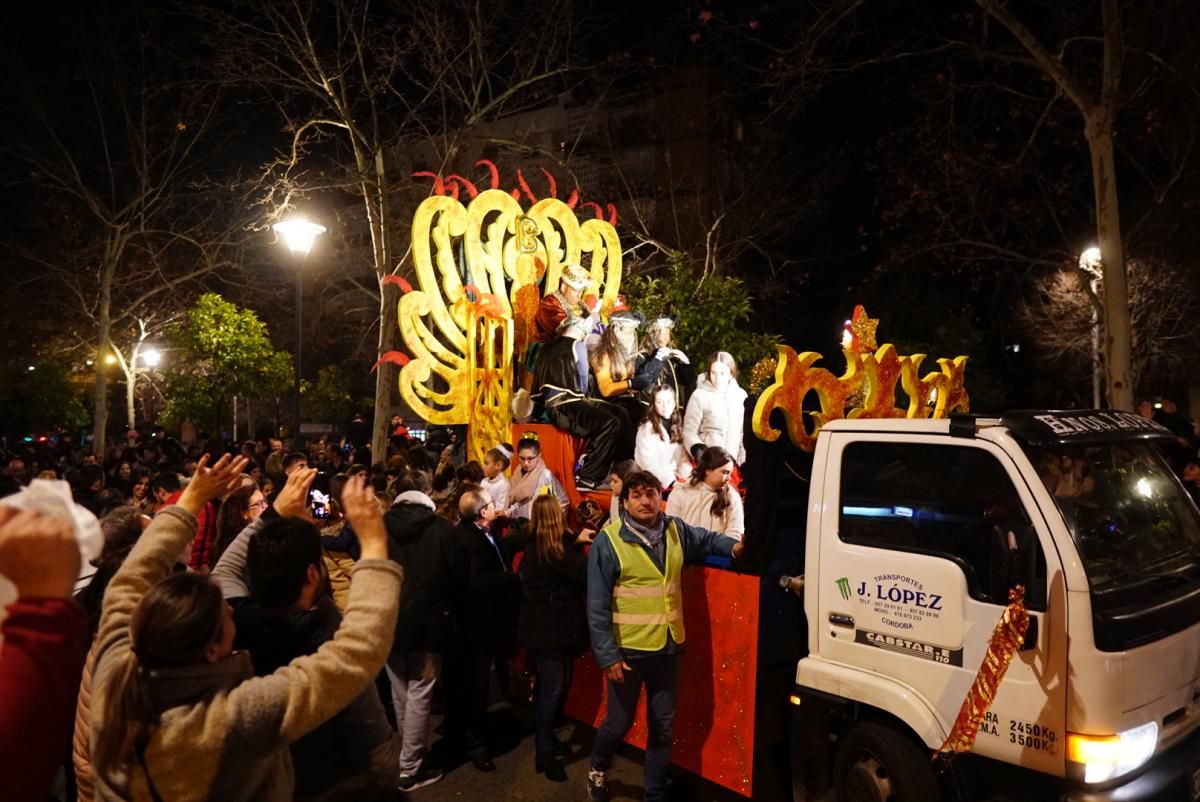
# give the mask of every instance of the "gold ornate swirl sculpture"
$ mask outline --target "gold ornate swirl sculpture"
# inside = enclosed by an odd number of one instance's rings
[[[417,415],[433,425],[468,424],[468,458],[482,461],[487,450],[510,439],[512,397],[524,376],[526,355],[533,340],[534,317],[544,293],[556,291],[564,265],[579,264],[590,268],[592,283],[584,294],[599,298],[604,318],[619,293],[622,264],[615,209],[608,204],[608,220],[598,203],[579,204],[577,191],[565,202],[557,198],[553,177],[547,172],[551,197],[537,200],[518,169],[519,189],[500,190],[498,169],[483,160],[492,175],[492,188],[479,191],[471,181],[455,175],[444,178],[428,173],[417,174],[434,177],[434,193],[417,208],[412,225],[412,257],[418,289],[399,278],[391,280],[405,291],[398,308],[399,326],[408,354],[388,353],[379,360],[402,364],[398,385],[403,399]],[[580,222],[575,210],[594,206],[595,218]],[[465,206],[458,198],[461,189],[471,198]],[[522,194],[532,203],[527,210],[519,203]]]
[[[920,366],[926,355],[899,356],[893,344],[876,347],[875,334],[878,320],[870,319],[860,304],[846,325],[842,348],[847,368],[841,377],[813,364],[824,357],[811,351],[798,354],[788,346],[779,345],[774,382],[762,391],[753,414],[753,431],[763,441],[775,441],[783,433],[769,422],[774,409],[782,409],[789,438],[799,448],[810,451],[815,447],[817,434],[824,423],[841,418],[942,418],[954,412],[969,412],[969,397],[964,385],[967,356],[936,360],[941,370],[919,377]],[[862,405],[846,410],[848,399],[861,389],[866,389]],[[907,408],[896,407],[896,385],[898,380],[908,398]],[[805,410],[804,404],[809,393],[816,393],[817,409]]]

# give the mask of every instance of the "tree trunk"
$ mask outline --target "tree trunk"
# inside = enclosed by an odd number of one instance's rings
[[[136,370],[131,365],[126,374],[126,419],[128,427],[131,429],[135,428],[135,401],[136,379]]]
[[[107,394],[107,359],[111,333],[110,296],[102,285],[98,313],[97,336],[97,350],[94,358],[95,378],[93,434],[93,453],[102,460],[106,445],[106,436],[108,417]]]
[[[379,365],[376,374],[375,398],[371,445],[372,460],[376,462],[386,461],[390,430],[390,419],[392,395],[397,383],[397,366],[386,362]],[[397,315],[397,301],[389,297],[391,293],[385,286],[381,286],[380,329],[378,340],[378,354],[381,355],[396,349]]]
[[[1086,131],[1092,162],[1097,228],[1103,269],[1104,337],[1108,403],[1111,408],[1132,411],[1134,407],[1134,390],[1131,380],[1131,345],[1132,341],[1126,272],[1119,212],[1111,118],[1106,114],[1098,114],[1087,122]]]

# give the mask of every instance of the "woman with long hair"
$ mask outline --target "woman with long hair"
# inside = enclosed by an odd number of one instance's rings
[[[654,389],[651,403],[637,431],[635,451],[636,467],[654,474],[662,484],[664,490],[669,488],[678,480],[683,481],[691,472],[690,461],[682,446],[681,418],[673,389],[665,384]]]
[[[732,456],[724,448],[713,446],[702,450],[689,483],[676,487],[668,497],[666,513],[681,519],[686,523],[726,535],[740,541],[745,531],[744,512],[742,501],[738,492],[730,487],[729,480],[735,468]]]
[[[129,504],[140,512],[148,514],[152,512],[154,505],[153,498],[149,491],[149,486],[151,478],[151,471],[147,468],[139,465],[134,467],[129,482]]]
[[[247,485],[243,482],[241,486],[228,496],[219,508],[216,529],[217,538],[211,563],[214,567],[226,549],[244,528],[259,517],[268,505],[265,494],[255,485]]]
[[[555,782],[565,782],[566,774],[558,758],[561,746],[554,733],[554,723],[570,690],[573,659],[586,648],[587,636],[583,604],[586,583],[587,561],[566,527],[562,508],[553,496],[540,495],[534,500],[526,535],[536,542],[531,549],[528,545],[518,572],[521,581],[522,593],[518,624],[518,640],[528,651],[535,669],[535,770]],[[587,543],[592,533],[586,529],[580,539]]]
[[[683,423],[683,439],[685,448],[695,458],[702,447],[719,446],[727,451],[740,466],[745,460],[743,437],[744,404],[748,394],[736,383],[737,371],[736,361],[728,352],[718,351],[711,356],[706,373],[700,376],[687,405]]]
[[[627,418],[625,442],[616,451],[616,459],[627,459],[634,451],[634,428],[647,407],[638,394],[648,389],[658,377],[663,363],[657,356],[640,361],[638,357],[637,330],[642,321],[642,316],[625,310],[613,312],[606,328],[590,358],[590,365],[600,397],[622,408]]]
[[[356,569],[349,609],[334,637],[315,654],[302,657],[266,676],[254,677],[248,653],[232,651],[235,632],[230,606],[207,575],[191,573],[169,575],[173,561],[196,534],[196,516],[208,501],[237,486],[245,461],[225,455],[210,470],[204,457],[177,503],[159,513],[115,575],[106,594],[96,646],[95,693],[92,702],[92,753],[99,799],[154,799],[291,800],[294,784],[288,744],[318,726],[356,698],[376,677],[391,646],[401,583],[400,567],[387,559],[387,535],[375,501],[361,479],[353,480],[343,497],[364,553]],[[282,514],[300,515],[315,470],[294,471],[276,503]]]

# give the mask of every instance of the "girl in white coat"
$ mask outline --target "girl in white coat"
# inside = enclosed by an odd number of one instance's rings
[[[689,454],[696,458],[701,447],[719,446],[733,456],[738,466],[745,461],[743,434],[744,403],[748,394],[736,383],[737,369],[736,362],[728,352],[720,351],[713,354],[706,374],[699,377],[696,388],[689,399],[683,423],[683,443]]]
[[[734,468],[732,456],[721,447],[709,447],[702,451],[689,483],[677,486],[671,493],[667,501],[666,514],[680,518],[689,525],[697,526],[741,540],[745,530],[744,510],[740,494],[729,486],[729,480]]]
[[[682,481],[691,473],[690,461],[682,446],[681,421],[674,390],[666,385],[654,389],[652,403],[636,433],[635,461],[638,467],[655,475],[666,490],[678,479]]]

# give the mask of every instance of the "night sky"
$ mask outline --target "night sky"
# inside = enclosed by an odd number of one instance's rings
[[[1038,297],[1040,282],[1072,268],[1080,250],[1096,241],[1090,165],[1080,114],[1040,70],[1017,62],[1028,55],[974,3],[870,2],[835,25],[821,2],[756,3],[560,4],[574,71],[541,87],[546,103],[567,92],[574,103],[596,102],[686,73],[702,76],[705,155],[696,168],[704,207],[728,210],[725,234],[754,243],[721,263],[727,273],[743,277],[762,312],[746,325],[778,334],[797,348],[833,354],[841,324],[857,302],[881,319],[880,338],[934,356],[973,355],[968,384],[986,407],[1075,404],[1089,395],[1088,365],[1061,361],[1020,311]],[[232,66],[213,17],[248,19],[254,4],[157,5],[126,0],[83,11],[63,2],[24,7],[5,27],[4,185],[0,267],[16,299],[0,315],[5,331],[33,331],[8,350],[17,362],[71,350],[60,335],[80,323],[66,289],[46,268],[94,270],[95,229],[83,200],[52,187],[36,160],[59,160],[68,152],[86,184],[103,192],[133,179],[119,169],[111,184],[92,98],[111,113],[115,96],[149,108],[212,113],[176,213],[182,222],[203,214],[236,216],[264,194],[251,184],[268,160],[288,146],[283,115],[302,108],[286,87],[263,88]],[[1156,4],[1153,16],[1124,3],[1125,70],[1115,130],[1126,254],[1195,291],[1197,164],[1192,145],[1200,125],[1196,49],[1200,8],[1184,0]],[[353,195],[336,189],[309,194],[311,203],[329,211],[344,234],[314,278],[316,359],[336,361],[375,345],[363,332],[373,313],[361,298],[320,306],[360,257]],[[1073,0],[1010,4],[1088,91],[1099,91],[1099,3]],[[262,236],[241,246],[242,272],[210,277],[203,285],[259,312],[282,348],[290,335],[289,275]],[[1190,297],[1180,289],[1178,309],[1164,311],[1188,330],[1159,362],[1147,362],[1140,394],[1179,393],[1188,387],[1196,341]],[[495,82],[511,80],[517,61],[538,49],[540,3],[488,5],[489,35],[517,49],[498,63]],[[312,142],[303,175],[328,181],[345,153],[334,140]],[[370,14],[378,30],[412,31],[407,4],[375,3]],[[334,47],[338,38],[325,7],[313,17],[318,47]],[[467,2],[423,3],[444,16],[451,31]],[[678,145],[652,131],[645,143],[662,157]],[[390,156],[405,169],[416,151],[411,138]],[[399,198],[422,191],[397,168]],[[453,166],[468,170],[480,153],[467,146]],[[409,41],[405,57],[417,65],[422,41]],[[403,114],[399,103],[385,108],[385,124]],[[119,152],[120,131],[109,127],[110,145]],[[696,240],[670,244],[696,254]],[[416,88],[399,79],[393,86],[410,95]]]

